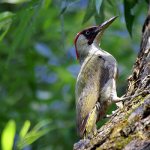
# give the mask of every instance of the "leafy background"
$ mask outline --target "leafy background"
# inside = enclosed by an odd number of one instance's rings
[[[147,2],[142,0],[88,0],[2,0],[0,2],[0,107],[0,123],[1,149],[5,150],[18,149],[30,150],[34,149],[39,150],[53,150],[72,149],[73,144],[78,140],[76,132],[75,113],[75,97],[74,93],[76,78],[79,71],[80,67],[76,59],[73,41],[77,33],[86,27],[97,24],[99,24],[113,16],[119,16],[117,20],[106,31],[101,41],[101,47],[114,55],[118,62],[119,66],[119,78],[117,83],[119,96],[125,93],[127,82],[127,77],[131,74],[133,63],[134,63],[139,49],[140,43],[142,25],[147,13]],[[110,108],[111,111],[114,107]]]

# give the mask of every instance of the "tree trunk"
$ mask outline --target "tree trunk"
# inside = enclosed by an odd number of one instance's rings
[[[126,94],[126,96],[135,95],[139,95],[127,101],[125,101],[123,109],[118,110],[116,114],[112,116],[110,120],[98,130],[98,134],[93,138],[92,139],[80,140],[78,143],[74,144],[74,150],[84,150],[86,149],[91,150],[89,149],[96,150],[94,149],[101,150],[119,150],[123,149],[124,150],[150,150],[150,36],[150,10],[143,26],[142,33],[142,38],[141,42],[140,51],[136,60],[136,62],[133,69],[133,73],[128,79],[128,88]]]

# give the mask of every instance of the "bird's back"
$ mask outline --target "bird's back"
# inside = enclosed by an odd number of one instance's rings
[[[100,100],[101,96],[100,94],[102,89],[105,85],[113,73],[108,67],[108,65],[104,58],[99,53],[97,54],[88,56],[84,61],[81,67],[81,69],[78,76],[76,86],[76,100],[77,120],[77,125],[78,131],[80,134],[81,137],[84,132],[85,128],[85,127],[88,117],[92,110],[95,106],[98,101],[101,103],[101,109],[99,112],[102,118],[105,113],[105,107],[107,107],[107,101],[104,101]],[[114,63],[115,65],[115,60]]]

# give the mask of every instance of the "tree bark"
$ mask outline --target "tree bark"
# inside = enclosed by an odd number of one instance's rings
[[[114,114],[108,122],[99,129],[97,135],[91,139],[81,140],[78,143],[74,144],[74,150],[91,150],[89,149],[96,150],[122,150],[120,149],[127,150],[150,150],[150,10],[143,26],[142,33],[142,37],[140,49],[139,53],[133,68],[133,73],[128,79],[128,86],[126,96],[137,95],[139,96],[134,97],[127,101],[125,101],[123,109],[117,110],[117,113]]]

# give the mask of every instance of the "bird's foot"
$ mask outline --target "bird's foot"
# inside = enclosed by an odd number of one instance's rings
[[[150,91],[148,90],[143,90],[145,91],[140,91],[137,93],[133,95],[125,97],[124,96],[122,97],[112,96],[111,101],[116,103],[116,104],[119,108],[123,108],[123,106],[122,102],[124,102],[124,101],[132,99],[144,94],[150,94]]]

